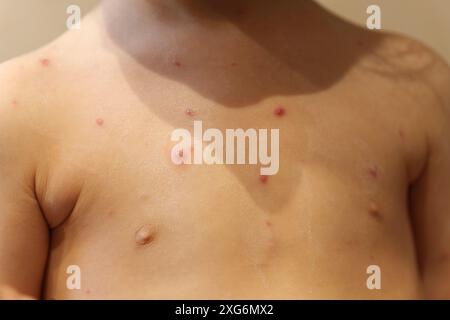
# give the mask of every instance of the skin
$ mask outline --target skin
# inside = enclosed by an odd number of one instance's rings
[[[68,32],[47,47],[0,65],[0,296],[4,298],[31,297],[51,299],[150,298],[450,298],[450,93],[450,71],[443,61],[431,51],[412,40],[395,35],[373,33],[348,24],[308,1],[128,1],[110,0],[84,20],[81,31]],[[258,166],[177,166],[170,162],[170,134],[174,128],[192,128],[192,120],[201,120],[207,128],[280,128],[280,170],[277,175],[261,178]],[[82,270],[82,290],[66,289],[66,268],[77,264]],[[368,290],[366,268],[371,265],[381,266],[383,290]]]

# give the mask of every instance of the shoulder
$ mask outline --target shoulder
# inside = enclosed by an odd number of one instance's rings
[[[367,38],[370,39],[368,47],[361,65],[366,71],[382,79],[393,90],[406,97],[405,101],[411,101],[405,108],[420,118],[425,127],[435,129],[442,125],[450,127],[450,68],[446,61],[432,49],[418,41],[402,35],[391,33],[366,31]]]
[[[18,141],[30,136],[35,123],[33,115],[36,106],[41,100],[36,93],[40,91],[40,86],[42,86],[42,81],[38,81],[39,74],[38,69],[39,62],[31,63],[29,56],[23,56],[0,64],[0,142],[2,146],[2,153],[10,150],[14,147],[19,148]]]
[[[34,100],[31,91],[36,89],[32,84],[35,77],[28,59],[26,57],[22,57],[0,64],[0,179],[3,184],[7,184],[10,188],[14,185],[20,185],[26,187],[31,190],[33,186],[35,168],[37,163],[36,148],[39,139],[35,133],[36,119],[28,109],[32,110],[34,105]]]
[[[50,145],[58,139],[59,131],[62,126],[58,124],[64,121],[63,111],[58,111],[58,105],[63,104],[61,86],[61,80],[59,68],[52,59],[51,49],[47,47],[0,64],[0,165],[9,170],[14,168],[24,171],[36,166],[38,159],[46,156],[44,150],[48,150]]]
[[[428,89],[430,94],[433,94],[435,98],[447,103],[449,102],[450,94],[450,68],[446,61],[433,50],[419,41],[413,39],[402,35],[391,33],[375,33],[371,35],[373,45],[369,53],[378,63],[378,69],[373,70],[379,72],[401,84],[412,84],[421,85]]]
[[[0,64],[0,132],[13,132],[21,138],[30,137],[29,141],[37,142],[39,138],[45,143],[55,141],[59,132],[63,132],[76,110],[77,100],[81,95],[83,81],[89,77],[95,77],[96,73],[92,71],[99,60],[94,61],[89,56],[99,45],[94,46],[92,21],[88,19],[84,26],[83,32],[69,31],[49,44],[32,52]],[[5,138],[0,135],[0,139]]]
[[[84,116],[79,105],[84,92],[79,80],[86,75],[78,73],[78,65],[82,64],[82,59],[71,59],[68,54],[76,44],[65,35],[49,45],[28,54],[0,64],[0,182],[9,176],[8,183],[26,186],[26,190],[32,190],[39,202],[48,222],[52,226],[57,225],[68,211],[65,207],[72,205],[78,191],[79,178],[73,178],[77,166],[68,166],[65,162],[81,143],[77,140],[84,132],[80,124]],[[59,186],[62,180],[65,184],[63,189]]]

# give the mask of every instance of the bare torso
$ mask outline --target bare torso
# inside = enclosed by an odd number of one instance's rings
[[[240,59],[241,54],[218,65],[213,62],[199,67],[203,57],[188,57],[175,53],[160,61],[157,53],[147,62],[120,49],[120,41],[108,38],[99,12],[86,19],[81,33],[70,33],[27,59],[42,80],[38,90],[47,99],[32,108],[42,108],[33,119],[33,127],[43,145],[36,171],[36,194],[51,226],[51,244],[44,286],[44,298],[373,298],[418,298],[422,295],[408,205],[408,188],[420,173],[426,159],[425,131],[417,96],[425,94],[426,88],[389,75],[407,59],[426,65],[426,58],[402,49],[414,45],[403,39],[369,35],[351,26],[335,56],[354,56],[351,61],[327,59],[331,56],[316,52],[306,64],[312,70],[309,75],[299,74],[293,61],[281,53],[268,56],[266,50],[257,51],[254,42],[236,36],[244,53],[255,52],[250,60]],[[277,175],[261,179],[258,165],[174,165],[170,159],[170,133],[176,128],[192,129],[194,120],[202,120],[205,128],[280,128],[280,169]],[[66,268],[76,264],[81,268],[82,290],[68,290]],[[382,290],[369,290],[366,285],[369,265],[381,266]],[[384,51],[391,43],[399,47],[401,57]],[[143,240],[138,231],[144,226],[149,227]],[[281,106],[284,114],[273,114]]]

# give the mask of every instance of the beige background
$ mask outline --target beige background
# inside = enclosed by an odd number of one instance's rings
[[[345,17],[360,24],[364,24],[367,17],[366,8],[371,4],[379,4],[382,9],[382,20],[384,29],[398,31],[409,35],[426,43],[431,46],[450,62],[450,0],[321,0],[317,0],[327,7]],[[99,2],[98,0],[0,0],[0,62],[37,48],[50,41],[65,31],[66,9],[70,4],[76,4],[80,6],[84,14]]]

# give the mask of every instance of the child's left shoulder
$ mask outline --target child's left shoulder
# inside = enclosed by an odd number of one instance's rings
[[[421,42],[405,36],[391,33],[381,33],[377,35],[378,43],[373,52],[380,60],[390,68],[392,77],[402,84],[412,84],[424,86],[436,100],[437,103],[445,105],[450,108],[450,68],[446,61],[433,50]]]

